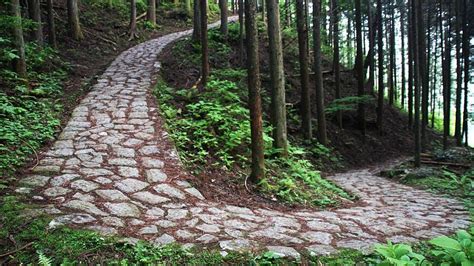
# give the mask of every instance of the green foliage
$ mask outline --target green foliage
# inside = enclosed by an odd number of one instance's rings
[[[441,236],[433,239],[428,242],[436,247],[432,252],[442,263],[441,265],[461,265],[465,266],[474,265],[474,227],[471,227],[471,234],[464,230],[457,231],[455,237],[453,238],[445,236]]]
[[[376,253],[381,255],[385,260],[379,265],[392,265],[401,266],[428,265],[425,260],[425,258],[423,255],[413,252],[412,247],[408,245],[404,244],[392,244],[389,240],[386,245],[381,245],[379,244],[375,246]]]
[[[365,95],[363,96],[351,96],[333,100],[326,108],[325,111],[327,115],[332,115],[339,111],[352,111],[356,110],[358,104],[362,103],[365,104],[372,104],[374,99],[370,96],[369,95]]]

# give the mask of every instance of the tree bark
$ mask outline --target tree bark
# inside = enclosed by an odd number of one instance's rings
[[[201,0],[194,0],[193,8],[194,12],[193,19],[193,29],[192,40],[196,43],[200,43],[202,29],[201,28],[201,12],[200,10]]]
[[[219,0],[220,12],[221,12],[220,17],[221,22],[220,29],[221,34],[223,35],[225,39],[227,39],[228,31],[228,24],[227,19],[228,21],[228,15],[227,0]]]
[[[258,33],[256,17],[256,8],[257,0],[246,0],[245,3],[246,28],[247,50],[247,64],[248,78],[249,104],[251,128],[251,139],[252,161],[250,180],[255,183],[263,177],[265,173],[264,154],[263,129],[262,122],[262,112],[260,90],[260,79],[258,45]]]
[[[147,17],[148,21],[154,26],[156,25],[156,0],[148,0],[148,4]]]
[[[136,7],[136,0],[130,0],[130,5],[131,3],[130,10],[130,31],[129,40],[132,40],[137,37],[137,33],[136,16],[136,12],[137,14]]]
[[[377,34],[378,56],[378,89],[377,120],[377,127],[380,135],[384,134],[383,133],[383,116],[384,94],[384,65],[383,58],[384,60],[383,45],[383,28],[382,5],[382,0],[377,0],[377,18],[378,22],[377,27]]]
[[[464,69],[464,102],[463,125],[463,133],[465,137],[465,146],[468,147],[468,114],[469,116],[468,109],[468,87],[470,80],[470,51],[468,22],[467,18],[468,8],[467,0],[463,0],[462,24],[463,32],[463,47]]]
[[[239,27],[239,49],[240,65],[243,66],[244,64],[244,0],[238,0],[238,7]]]
[[[28,0],[29,9],[29,13],[31,20],[32,20],[36,23],[35,27],[33,31],[33,37],[39,46],[43,46],[43,29],[41,16],[40,1],[41,0]]]
[[[333,66],[334,70],[335,88],[335,98],[340,100],[341,96],[341,91],[340,68],[340,60],[339,37],[339,11],[338,0],[332,0],[332,8],[333,24],[332,22],[333,28],[333,38],[332,36],[333,42]],[[342,121],[342,112],[338,111],[336,114],[337,123],[339,128],[342,129],[343,126]]]
[[[356,0],[355,3],[356,17],[355,15],[356,25],[356,41],[357,45],[356,60],[357,66],[356,64],[356,69],[358,89],[358,94],[357,92],[358,97],[362,97],[365,95],[364,88],[364,80],[365,78],[363,69],[362,40],[362,25],[361,21],[362,17],[361,12],[361,0]],[[365,117],[365,106],[362,102],[358,104],[358,118],[359,126],[364,137],[366,132]]]
[[[306,25],[305,12],[304,0],[296,0],[296,20],[298,36],[299,58],[300,67],[301,97],[301,104],[302,126],[302,132],[306,140],[312,140],[311,110],[311,104],[309,86],[309,69],[308,50],[307,52],[308,44],[308,38]]]
[[[421,0],[413,0],[413,7],[414,15],[416,23],[414,38],[415,49],[417,52],[415,58],[415,64],[416,72],[415,76],[416,80],[415,83],[414,96],[414,109],[415,115],[414,114],[415,147],[414,156],[415,168],[420,166],[421,145],[420,122],[420,91],[422,80],[422,76],[423,72],[421,67],[422,63],[422,56],[420,42],[420,38],[424,33],[423,28],[421,24],[419,24],[422,19],[421,14]]]
[[[201,18],[201,46],[202,50],[201,51],[202,55],[201,62],[202,63],[201,70],[201,83],[204,88],[207,84],[208,79],[210,70],[209,61],[208,39],[207,22],[207,0],[201,0],[200,8]]]
[[[313,0],[313,41],[314,61],[315,81],[316,103],[318,123],[318,138],[319,142],[323,145],[328,145],[327,137],[326,122],[324,100],[324,91],[322,75],[321,58],[322,57],[321,50],[321,27],[320,23],[321,19],[321,0]]]
[[[280,20],[279,8],[277,0],[266,0],[267,8],[268,31],[270,55],[270,72],[272,93],[271,98],[271,119],[273,128],[274,147],[281,150],[281,155],[285,157],[288,155],[286,116],[285,87],[285,82],[283,64],[282,41],[281,37]]]
[[[13,27],[13,35],[17,58],[13,60],[15,71],[21,78],[26,79],[27,77],[27,73],[25,55],[25,46],[23,36],[22,21],[21,14],[21,10],[19,0],[11,0],[11,11],[12,15],[15,19],[15,24]]]
[[[47,12],[48,32],[48,40],[51,47],[56,48],[57,48],[56,28],[55,25],[53,10],[53,0],[46,0],[47,8]]]
[[[192,16],[193,12],[191,5],[191,0],[185,0],[185,6],[186,14],[190,17]]]
[[[412,9],[411,2],[415,0],[409,0],[409,4],[408,21],[408,117],[409,119],[408,124],[411,129],[413,126],[413,102],[414,80],[414,38],[413,34],[414,30],[413,14],[414,10]]]
[[[401,45],[401,58],[402,62],[401,71],[402,69],[401,78],[401,105],[402,111],[405,107],[406,89],[406,74],[405,63],[406,65],[405,58],[405,9],[403,1],[400,8],[400,25]]]
[[[67,0],[68,19],[71,35],[75,40],[80,40],[84,38],[81,28],[79,20],[78,0]]]
[[[426,128],[428,124],[428,114],[429,88],[429,84],[428,80],[429,74],[427,70],[428,69],[427,65],[426,44],[426,34],[424,22],[424,18],[422,10],[422,0],[419,0],[418,14],[417,18],[418,34],[418,44],[419,64],[419,68],[421,80],[421,84],[419,84],[421,91],[421,150],[424,151],[427,145],[426,132]]]
[[[451,107],[450,103],[451,99],[451,53],[450,30],[449,15],[446,15],[446,22],[444,38],[445,46],[443,63],[443,149],[447,149],[449,145],[448,140],[450,133],[450,111]],[[447,13],[450,14],[450,4],[448,1]]]
[[[393,4],[390,4],[390,20],[386,22],[389,26],[389,60],[389,66],[390,64],[388,76],[389,80],[389,105],[393,107],[395,92],[395,84],[394,79],[395,73],[394,68],[395,70],[395,34],[394,27],[395,29],[394,20],[394,8]]]
[[[455,0],[455,7],[456,13],[455,28],[456,52],[456,88],[455,111],[455,138],[457,146],[462,146],[462,109],[461,105],[462,101],[462,89],[463,85],[462,76],[462,66],[461,62],[462,58],[461,49],[462,42],[461,41],[461,0]]]

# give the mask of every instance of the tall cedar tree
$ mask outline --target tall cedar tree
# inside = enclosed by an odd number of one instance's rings
[[[401,0],[399,10],[400,8],[400,28],[401,50],[401,58],[402,62],[401,71],[401,106],[403,110],[405,108],[406,88],[406,78],[405,57],[405,8],[404,4],[405,5],[404,1],[402,1]]]
[[[428,79],[429,73],[426,71],[427,67],[426,44],[426,33],[424,23],[424,17],[421,11],[422,7],[422,0],[420,0],[419,14],[417,18],[418,36],[419,65],[419,71],[421,71],[420,75],[421,79],[420,80],[421,84],[419,84],[420,88],[421,96],[421,123],[420,127],[421,133],[421,148],[422,152],[425,149],[427,140],[426,139],[426,128],[428,124],[428,111],[429,91],[429,87]]]
[[[265,172],[264,163],[264,146],[263,137],[262,114],[260,91],[260,78],[259,65],[258,42],[258,31],[256,17],[256,10],[257,0],[245,0],[245,20],[246,32],[247,54],[248,87],[249,93],[249,104],[251,128],[251,138],[252,164],[250,178],[251,181],[256,182],[263,177]]]
[[[462,67],[461,60],[462,62],[461,45],[462,45],[461,38],[461,0],[455,0],[455,30],[456,52],[456,88],[455,111],[455,134],[456,146],[462,146],[462,110],[461,106],[462,100],[462,88],[463,84],[462,79]]]
[[[328,145],[327,137],[326,122],[324,102],[324,92],[322,75],[321,58],[321,27],[320,23],[321,19],[321,0],[313,0],[313,40],[314,60],[315,82],[316,106],[317,110],[318,134],[318,141],[323,145]]]
[[[81,28],[79,20],[78,0],[67,0],[67,5],[68,21],[70,29],[71,35],[75,40],[80,40],[84,38]],[[130,1],[134,1],[136,0],[132,0]]]
[[[207,83],[209,75],[210,70],[209,61],[208,36],[207,25],[207,0],[201,0],[200,6],[201,28],[201,51],[202,55],[201,60],[201,85],[205,87]]]
[[[148,0],[147,18],[150,23],[154,26],[156,25],[156,0]]]
[[[220,29],[221,34],[223,35],[225,39],[227,39],[228,31],[228,13],[227,0],[219,0],[220,14],[220,18],[221,22]]]
[[[377,120],[377,126],[380,136],[383,132],[383,117],[384,95],[384,60],[383,39],[382,6],[382,0],[377,0],[377,34],[378,56],[378,89]]]
[[[302,130],[304,137],[308,140],[312,139],[311,111],[311,104],[309,86],[309,74],[308,45],[308,33],[306,25],[305,9],[305,5],[304,0],[296,0],[296,20],[298,36],[299,58],[300,67],[301,95],[301,104],[302,126]]]
[[[43,45],[43,30],[41,16],[40,0],[28,0],[28,4],[29,10],[30,19],[34,21],[36,23],[35,27],[33,31],[33,37],[37,44],[41,46]]]
[[[240,65],[243,66],[244,64],[244,0],[237,0],[238,2],[238,9],[239,29],[239,53]]]
[[[408,124],[411,129],[413,125],[413,99],[414,77],[414,46],[413,41],[414,43],[413,29],[414,25],[413,24],[413,11],[411,7],[411,1],[414,0],[409,0],[408,16],[407,21],[408,19],[408,100],[407,98],[408,104],[408,119],[409,117]]]
[[[136,0],[130,0],[130,25],[129,40],[131,40],[137,37],[137,15],[136,4]]]
[[[357,86],[358,88],[357,93],[358,97],[363,97],[365,93],[364,92],[364,80],[365,76],[364,75],[362,53],[363,53],[362,48],[362,24],[361,19],[362,21],[361,6],[361,0],[355,0],[355,4],[356,36],[356,44],[357,48],[356,55],[356,67],[355,65],[357,80]],[[358,118],[359,126],[363,135],[365,135],[366,131],[365,118],[365,106],[363,102],[358,103]]]
[[[25,46],[24,42],[22,24],[21,9],[20,5],[19,0],[11,0],[11,11],[12,15],[15,19],[15,22],[13,26],[13,35],[17,58],[13,59],[14,64],[15,72],[22,78],[26,79],[27,75],[26,63],[25,56]]]
[[[466,148],[468,145],[468,114],[469,116],[468,109],[468,87],[470,79],[469,69],[470,67],[470,43],[468,22],[467,18],[468,8],[467,0],[463,0],[462,24],[463,30],[463,47],[464,69],[464,102],[463,125],[463,133],[465,137],[465,142]]]
[[[415,36],[414,41],[416,53],[415,60],[415,75],[414,102],[414,123],[415,151],[414,156],[415,166],[418,167],[420,166],[421,143],[420,120],[420,96],[422,84],[422,77],[423,73],[422,69],[423,59],[422,61],[424,51],[421,43],[421,39],[424,38],[424,34],[423,27],[421,21],[423,19],[421,11],[421,0],[413,0],[414,21],[416,26],[414,28],[415,32],[414,35]]]
[[[338,0],[331,0],[332,15],[333,21],[332,23],[333,27],[333,58],[334,77],[335,85],[335,98],[340,100],[341,96],[341,91],[340,68],[340,60],[339,37],[339,9]],[[336,116],[338,127],[341,128],[343,127],[342,122],[342,112],[337,110]]]
[[[202,32],[201,25],[201,12],[200,10],[201,0],[194,0],[193,9],[193,27],[192,40],[196,43],[200,43],[201,35],[201,30]]]
[[[55,25],[53,9],[53,0],[46,0],[47,9],[47,13],[48,33],[48,41],[51,47],[56,48],[57,48],[56,28]]]
[[[447,7],[445,21],[444,47],[443,70],[443,149],[447,149],[449,145],[448,140],[450,133],[450,127],[451,103],[450,105],[451,99],[451,50],[450,33],[451,27],[449,19],[449,15],[451,10],[450,2],[447,2]]]
[[[282,42],[280,24],[280,15],[278,1],[276,0],[266,0],[267,7],[268,33],[269,38],[270,60],[271,95],[271,120],[273,128],[274,147],[281,150],[281,154],[284,158],[288,153],[287,133],[286,114],[285,89],[285,82],[283,64]]]

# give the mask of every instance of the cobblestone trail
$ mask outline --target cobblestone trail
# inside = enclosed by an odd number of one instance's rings
[[[269,209],[233,206],[206,200],[196,188],[180,178],[180,173],[184,173],[176,152],[167,135],[150,91],[156,74],[160,67],[157,56],[167,44],[192,33],[188,30],[167,35],[136,46],[124,52],[108,67],[91,91],[74,111],[69,122],[51,149],[44,154],[37,167],[21,180],[16,192],[21,193],[31,193],[34,199],[43,203],[43,211],[57,215],[50,225],[65,224],[96,230],[106,234],[119,234],[133,239],[144,239],[160,245],[175,242],[190,245],[218,244],[222,250],[269,250],[290,256],[298,257],[301,251],[308,250],[320,254],[330,253],[341,247],[365,250],[375,242],[395,241],[413,241],[451,232],[469,225],[469,214],[460,202],[440,197],[377,177],[374,170],[360,170],[329,177],[346,189],[360,196],[360,204],[356,207],[325,211],[314,211],[299,209],[285,213]]]

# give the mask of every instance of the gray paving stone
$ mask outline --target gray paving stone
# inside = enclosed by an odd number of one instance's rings
[[[188,210],[182,209],[169,209],[167,214],[166,217],[167,219],[172,220],[177,220],[185,218],[188,214],[189,213]]]
[[[297,259],[301,258],[300,257],[300,253],[298,253],[295,249],[291,247],[281,246],[267,246],[266,248],[270,251],[281,257],[291,257]]]
[[[126,193],[131,193],[136,192],[145,188],[150,185],[147,183],[136,179],[128,178],[127,179],[120,181],[115,184],[115,187]]]
[[[93,182],[84,180],[77,180],[73,182],[72,182],[70,186],[72,188],[81,190],[85,192],[89,192],[98,188],[99,186],[99,185]]]
[[[236,251],[245,251],[250,250],[253,246],[254,248],[254,243],[253,243],[246,239],[236,239],[232,240],[219,241],[219,245],[223,250]]]
[[[201,193],[197,189],[192,187],[193,188],[188,188],[184,189],[186,192],[194,196],[199,199],[203,200],[205,199]]]
[[[158,229],[156,225],[149,225],[151,226],[147,226],[140,229],[138,233],[141,235],[148,234],[156,234],[158,233]]]
[[[80,175],[74,174],[65,174],[58,176],[54,177],[50,180],[50,184],[53,186],[61,186],[65,184],[66,183],[70,182],[75,179],[80,177]]]
[[[152,193],[147,191],[142,191],[144,192],[138,192],[130,196],[133,198],[142,201],[142,202],[152,204],[152,205],[161,203],[169,201],[169,199]]]
[[[165,194],[171,197],[177,198],[180,199],[185,199],[185,196],[183,192],[182,192],[178,189],[168,184],[160,184],[153,187],[156,192]]]
[[[216,233],[220,232],[220,230],[219,226],[212,224],[201,224],[197,226],[196,227],[196,228],[204,232],[209,233]]]
[[[148,169],[150,170],[146,170],[147,181],[151,183],[164,182],[166,181],[167,177],[168,176],[159,169]]]
[[[62,196],[70,192],[71,190],[66,188],[60,187],[52,187],[47,189],[42,193],[45,195],[49,197],[53,197]]]
[[[140,211],[135,205],[128,203],[105,203],[104,206],[109,210],[111,214],[121,217],[139,217],[140,213]]]
[[[173,236],[166,234],[164,234],[159,237],[160,238],[155,239],[154,244],[160,246],[170,244],[175,242],[175,238]]]
[[[20,182],[20,184],[25,185],[37,187],[41,187],[46,185],[50,179],[50,177],[48,176],[35,175],[24,178]]]
[[[207,244],[213,242],[217,242],[218,240],[218,238],[216,236],[208,234],[205,234],[196,239],[197,241]]]
[[[78,200],[72,200],[62,205],[65,207],[82,211],[89,213],[94,215],[105,216],[108,214],[104,212],[103,212],[92,203],[86,201]]]
[[[139,177],[139,171],[137,168],[133,167],[118,167],[118,171],[121,176],[126,178],[130,178]]]
[[[125,201],[130,199],[124,194],[121,191],[117,190],[108,189],[106,190],[96,190],[95,193],[96,193],[102,198],[109,201]]]

